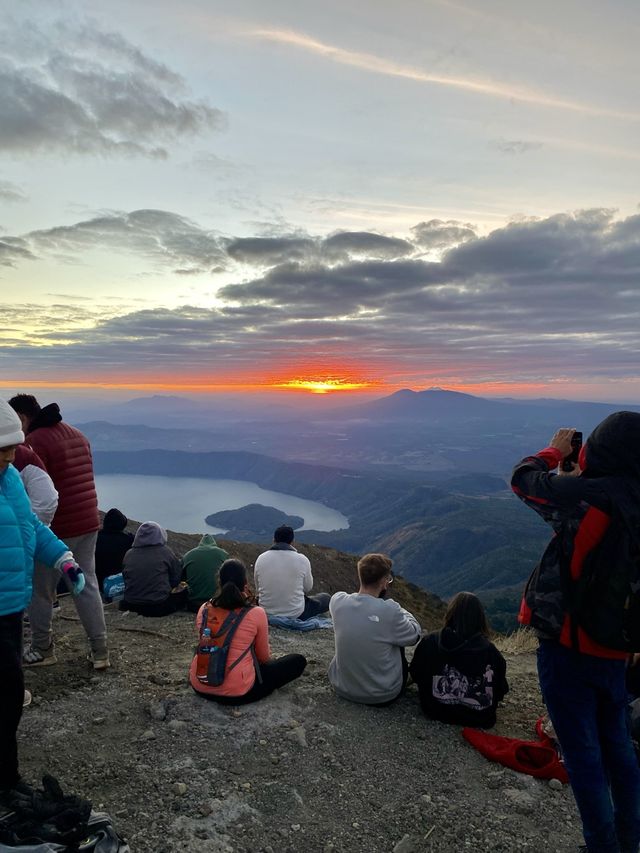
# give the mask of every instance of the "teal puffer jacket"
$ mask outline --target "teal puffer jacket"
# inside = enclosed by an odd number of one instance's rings
[[[27,607],[31,599],[34,558],[52,567],[68,550],[67,546],[50,531],[34,514],[18,473],[10,464],[0,475],[0,617],[22,611]]]

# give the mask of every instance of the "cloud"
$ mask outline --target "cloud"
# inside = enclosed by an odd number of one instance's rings
[[[20,261],[29,260],[34,260],[35,257],[28,247],[27,242],[21,238],[9,237],[0,237],[0,266],[7,266],[12,267],[17,265]]]
[[[59,255],[79,254],[91,249],[110,249],[138,254],[156,263],[174,263],[181,274],[189,274],[209,271],[213,266],[218,272],[227,260],[220,240],[215,234],[202,229],[187,219],[171,212],[150,209],[133,211],[129,213],[108,213],[67,226],[60,226],[31,232],[23,237],[23,243],[32,247],[34,251]]]
[[[19,186],[9,181],[0,180],[0,201],[9,202],[23,202],[27,200],[27,196]]]
[[[445,220],[434,219],[419,223],[411,229],[415,242],[421,247],[428,250],[441,249],[447,248],[460,243],[475,239],[477,235],[472,225],[454,220]]]
[[[369,258],[392,259],[403,257],[413,253],[415,248],[412,244],[405,240],[386,236],[370,232],[355,232],[341,231],[331,235],[322,242],[323,253],[329,258],[347,258],[357,256]]]
[[[339,364],[349,360],[366,365],[371,378],[412,376],[412,382],[451,384],[467,381],[548,381],[551,376],[595,377],[608,381],[639,377],[640,275],[640,214],[619,219],[613,211],[601,208],[512,223],[479,238],[467,224],[438,220],[420,223],[413,228],[415,253],[406,257],[362,257],[345,250],[366,245],[360,231],[342,239],[341,254],[331,256],[320,237],[246,238],[222,241],[174,214],[153,211],[93,220],[69,228],[39,232],[26,243],[7,242],[14,251],[62,249],[76,252],[110,239],[155,258],[190,257],[192,267],[207,268],[201,257],[224,251],[227,262],[251,263],[256,268],[254,277],[219,288],[214,307],[153,308],[118,313],[116,305],[103,314],[95,305],[65,302],[46,310],[19,306],[2,318],[12,342],[0,348],[6,374],[111,377],[180,375],[215,382],[242,375],[250,382],[262,372],[277,373],[295,363]],[[19,344],[15,330],[37,321],[37,347]],[[424,247],[445,249],[438,262],[424,259]]]
[[[518,155],[542,148],[542,143],[538,141],[534,141],[501,139],[491,140],[490,145],[501,152],[510,155]]]
[[[67,24],[57,24],[46,30],[27,22],[20,25],[7,23],[0,36],[0,150],[20,155],[56,148],[68,153],[160,157],[168,156],[165,144],[182,137],[223,128],[224,114],[204,101],[193,101],[184,96],[185,85],[181,77],[163,64],[152,59],[117,33],[100,31],[87,25],[74,28]]]
[[[600,105],[560,98],[549,93],[522,86],[512,86],[495,81],[476,78],[432,74],[418,67],[406,65],[368,53],[345,49],[292,30],[263,28],[251,30],[245,35],[254,38],[292,46],[322,57],[338,64],[354,67],[367,72],[405,79],[415,82],[455,89],[478,95],[518,101],[544,107],[587,115],[635,121],[640,120],[640,113],[615,110]]]

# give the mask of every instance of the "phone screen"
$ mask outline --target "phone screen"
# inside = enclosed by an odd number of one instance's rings
[[[583,440],[583,435],[581,431],[575,431],[571,439],[572,451],[563,461],[561,466],[563,471],[572,471],[574,466],[578,461],[579,455]]]

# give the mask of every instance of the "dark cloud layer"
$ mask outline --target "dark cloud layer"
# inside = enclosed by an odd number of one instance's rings
[[[204,102],[197,102],[185,97],[183,80],[175,72],[149,57],[117,33],[106,33],[87,26],[74,28],[60,24],[44,31],[32,23],[17,26],[6,22],[0,36],[0,150],[20,154],[56,148],[80,154],[166,156],[166,143],[179,137],[222,127],[224,123],[223,113]]]
[[[55,335],[66,347],[46,346],[46,329],[39,347],[0,350],[3,359],[39,374],[48,369],[76,372],[90,364],[96,374],[135,371],[157,375],[163,371],[210,378],[273,368],[292,361],[340,362],[346,358],[366,366],[371,376],[395,375],[430,378],[434,375],[482,380],[544,381],[566,376],[608,379],[640,378],[640,215],[618,220],[611,210],[597,209],[510,224],[478,238],[469,225],[436,221],[416,225],[408,242],[389,238],[395,248],[389,257],[379,256],[388,244],[372,233],[371,257],[350,251],[368,243],[362,232],[340,234],[338,254],[327,250],[326,243],[334,238],[291,237],[221,240],[174,214],[154,210],[101,218],[5,241],[8,256],[15,264],[21,252],[80,252],[100,241],[186,267],[206,268],[224,256],[229,266],[237,261],[263,268],[247,281],[229,284],[218,290],[216,308],[193,307],[137,311]],[[440,242],[456,243],[438,261],[424,260],[424,246]]]

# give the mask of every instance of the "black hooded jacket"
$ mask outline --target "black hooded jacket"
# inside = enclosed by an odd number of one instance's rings
[[[448,723],[484,728],[491,728],[496,723],[496,707],[508,690],[505,660],[490,640],[479,633],[463,641],[451,628],[445,628],[423,638],[418,645],[410,665],[411,676],[418,686],[421,705],[426,716]]]
[[[105,577],[122,572],[122,564],[125,553],[132,547],[134,537],[132,533],[126,532],[127,519],[125,515],[117,509],[113,508],[105,514],[102,528],[98,533],[95,555],[96,573],[101,591]]]

